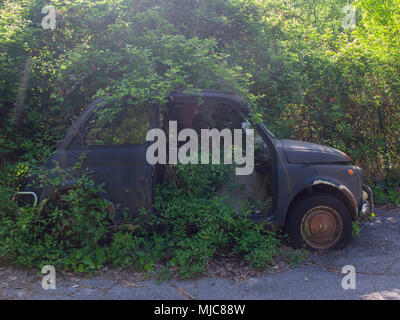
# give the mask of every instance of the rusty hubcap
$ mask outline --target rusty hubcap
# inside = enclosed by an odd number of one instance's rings
[[[328,207],[321,206],[313,208],[306,213],[301,222],[301,231],[303,239],[310,247],[321,250],[330,248],[338,242],[342,233],[342,223],[340,215],[333,209]]]

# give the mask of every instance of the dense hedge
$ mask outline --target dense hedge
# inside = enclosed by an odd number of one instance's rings
[[[179,0],[164,1],[156,0],[63,1],[55,0],[50,2],[58,9],[56,30],[44,30],[41,26],[43,6],[48,4],[47,0],[13,0],[0,3],[0,152],[2,164],[40,157],[36,151],[51,147],[65,133],[65,129],[84,107],[97,96],[111,95],[125,105],[139,105],[149,101],[163,102],[170,92],[194,88],[209,88],[235,91],[258,107],[268,125],[281,137],[289,137],[328,144],[348,152],[367,172],[368,178],[383,181],[388,178],[399,179],[399,124],[400,120],[399,103],[399,0],[371,0],[355,3],[358,9],[357,26],[353,31],[342,28],[343,8],[348,4],[347,0],[325,2],[320,0],[307,1]]]

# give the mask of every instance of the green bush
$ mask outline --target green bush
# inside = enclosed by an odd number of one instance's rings
[[[0,229],[0,255],[13,263],[32,268],[40,268],[47,263],[58,268],[80,272],[89,272],[100,268],[107,260],[105,248],[100,245],[107,239],[112,229],[112,225],[107,209],[110,204],[96,195],[102,190],[94,186],[93,182],[85,175],[76,179],[77,184],[75,187],[60,193],[56,190],[52,191],[48,202],[43,202],[40,206],[16,208],[15,204],[12,200],[12,193],[2,189],[0,197],[7,199],[2,204],[8,203],[11,210],[1,210],[0,215],[1,222]]]
[[[229,175],[232,168],[223,165],[217,166],[177,166],[176,171],[180,183],[164,185],[158,188],[155,208],[159,211],[158,223],[165,227],[164,236],[167,241],[168,251],[170,258],[169,264],[177,267],[182,277],[189,277],[203,273],[206,269],[207,263],[215,254],[222,255],[241,255],[253,266],[259,268],[265,268],[269,266],[273,257],[277,255],[279,242],[273,233],[266,231],[263,225],[253,222],[249,219],[250,211],[245,205],[238,213],[234,209],[229,198],[225,196],[214,196],[217,189]]]
[[[291,138],[330,145],[348,153],[365,172],[365,177],[372,182],[377,175],[382,181],[400,173],[400,137],[399,133],[400,113],[398,98],[400,91],[400,43],[399,39],[400,1],[364,0],[353,4],[358,8],[357,28],[350,30],[342,28],[343,9],[350,1],[302,0],[168,0],[128,0],[108,1],[100,0],[50,1],[57,8],[57,29],[52,31],[42,29],[42,7],[48,3],[44,0],[2,0],[0,4],[0,135],[0,165],[24,159],[32,161],[32,154],[57,143],[73,119],[79,115],[83,107],[100,96],[110,96],[122,106],[142,108],[153,102],[164,104],[171,93],[197,89],[214,89],[234,92],[256,107],[259,115],[273,132],[281,138]],[[142,137],[125,133],[126,138],[132,141]],[[143,118],[135,119],[141,127],[145,118],[142,112]],[[111,136],[103,141],[122,141]]]
[[[398,205],[399,203],[400,205],[400,182],[398,181],[391,181],[382,183],[382,182],[378,183],[373,187],[373,191],[375,202],[378,204],[387,204],[389,203]]]
[[[106,265],[111,265],[122,268],[131,267],[147,272],[159,270],[161,279],[177,272],[183,279],[201,275],[206,272],[208,263],[215,255],[233,255],[242,256],[252,267],[265,268],[269,266],[274,256],[278,254],[279,243],[274,234],[265,230],[262,224],[255,223],[248,219],[250,211],[245,205],[239,213],[230,205],[229,197],[217,197],[215,193],[232,171],[231,167],[222,165],[216,166],[196,166],[177,166],[173,169],[176,179],[156,188],[155,214],[149,222],[133,231],[119,230],[113,226],[108,211],[109,203],[98,196],[102,191],[86,174],[76,178],[76,186],[62,192],[55,188],[65,177],[65,173],[59,168],[36,173],[43,186],[52,187],[49,199],[35,207],[18,207],[12,200],[12,188],[0,190],[1,205],[8,209],[0,211],[0,256],[13,263],[31,268],[39,268],[47,264],[53,265],[57,268],[77,272],[92,272]]]

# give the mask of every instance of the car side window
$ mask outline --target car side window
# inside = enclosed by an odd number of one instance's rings
[[[112,145],[131,145],[140,144],[146,142],[146,135],[151,128],[146,110],[144,110],[144,107],[129,106],[127,107],[109,107],[96,111],[96,115],[90,122],[89,129],[86,138],[86,146]]]

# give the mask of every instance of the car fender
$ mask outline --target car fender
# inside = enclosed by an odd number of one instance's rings
[[[329,193],[329,191],[333,192],[337,195],[341,195],[341,200],[344,200],[345,204],[349,209],[351,213],[353,220],[357,220],[359,212],[357,201],[355,197],[348,187],[333,179],[329,178],[320,178],[316,179],[310,179],[302,183],[294,188],[293,195],[288,208],[288,213],[292,205],[300,198],[305,194],[309,192],[314,192],[319,190],[323,190]]]

